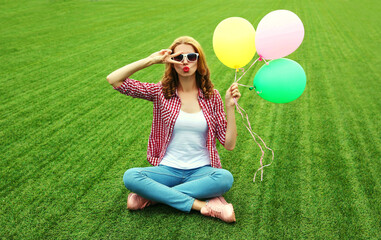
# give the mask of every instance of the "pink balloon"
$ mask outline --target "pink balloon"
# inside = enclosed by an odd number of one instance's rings
[[[255,45],[258,53],[261,58],[268,59],[276,59],[284,57],[292,53],[299,47],[303,40],[304,36],[304,27],[302,22],[296,14],[290,11],[286,10],[277,10],[266,14],[259,23],[257,29],[255,41]]]

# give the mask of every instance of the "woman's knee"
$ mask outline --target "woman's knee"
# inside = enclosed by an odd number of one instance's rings
[[[225,192],[229,190],[232,186],[234,181],[233,175],[227,170],[223,169],[219,169],[218,174],[217,174],[219,177],[219,181],[221,185],[222,188],[225,189]]]
[[[128,169],[124,174],[123,179],[124,184],[127,189],[132,190],[131,188],[135,185],[134,182],[136,181],[140,174],[139,168],[130,168],[132,169]]]

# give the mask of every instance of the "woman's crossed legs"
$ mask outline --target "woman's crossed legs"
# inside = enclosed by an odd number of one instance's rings
[[[199,211],[206,203],[198,200],[219,197],[230,189],[233,183],[233,177],[231,173],[224,169],[219,169],[208,166],[187,170],[183,170],[161,165],[155,167],[135,168],[130,169],[125,172],[123,179],[125,185],[128,189],[142,197],[153,201],[163,203],[182,211],[186,212],[190,212],[192,208]]]

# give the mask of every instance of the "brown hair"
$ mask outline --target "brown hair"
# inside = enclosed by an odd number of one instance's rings
[[[200,45],[196,40],[191,37],[187,36],[183,36],[178,38],[173,42],[169,48],[173,52],[176,47],[181,44],[187,44],[192,46],[199,55],[198,62],[197,61],[196,81],[197,87],[203,91],[204,97],[208,99],[214,94],[213,85],[210,79],[210,72],[206,62],[205,54]],[[176,92],[176,88],[178,87],[179,83],[178,75],[171,63],[166,63],[165,72],[161,81],[164,95],[167,100]]]

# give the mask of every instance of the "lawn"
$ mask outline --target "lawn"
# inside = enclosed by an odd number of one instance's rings
[[[377,1],[327,1],[251,1],[247,0],[225,1],[152,1],[72,1],[68,0],[12,1],[1,0],[0,28],[0,201],[0,238],[9,239],[312,239],[381,239],[381,73],[380,68],[381,8]],[[264,171],[264,181],[251,182],[258,166],[261,153],[237,113],[238,141],[234,151],[228,152],[218,143],[218,148],[223,166],[231,172],[235,179],[233,187],[224,197],[234,205],[237,220],[236,224],[227,224],[219,220],[205,217],[195,212],[185,214],[162,204],[139,211],[131,212],[126,209],[127,190],[122,183],[123,172],[132,167],[149,166],[146,160],[146,149],[152,118],[152,103],[127,97],[113,90],[106,80],[106,76],[116,69],[169,46],[175,38],[184,35],[192,36],[200,42],[205,51],[215,87],[223,95],[234,79],[234,71],[223,65],[214,55],[212,43],[213,31],[219,22],[228,17],[237,16],[247,19],[255,28],[265,14],[278,9],[288,9],[299,16],[305,26],[305,37],[301,46],[287,58],[297,61],[306,70],[307,86],[302,96],[294,102],[283,104],[269,103],[245,87],[240,88],[242,96],[238,103],[248,112],[253,130],[275,151],[274,163]],[[160,82],[164,66],[154,65],[133,75],[134,79],[146,82]],[[257,63],[239,83],[250,84],[263,63]],[[266,152],[265,163],[269,163],[271,154]]]

